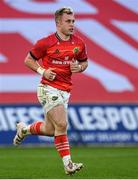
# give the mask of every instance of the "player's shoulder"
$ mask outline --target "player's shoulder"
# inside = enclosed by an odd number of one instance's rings
[[[40,41],[47,42],[56,40],[55,39],[55,33],[51,33],[53,34],[49,34],[49,35],[44,37],[38,40]]]
[[[57,39],[55,37],[55,33],[53,33],[49,35],[42,38],[37,41],[39,44],[43,44],[44,46],[49,47],[56,43]]]
[[[80,44],[84,44],[84,40],[79,36],[75,34],[72,35],[72,40],[75,41],[75,42]]]

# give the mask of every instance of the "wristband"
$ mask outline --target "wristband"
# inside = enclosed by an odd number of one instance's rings
[[[44,76],[43,75],[45,71],[45,69],[41,67],[38,67],[37,71],[40,75]]]

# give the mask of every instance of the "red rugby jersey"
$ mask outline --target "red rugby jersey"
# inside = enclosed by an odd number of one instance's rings
[[[71,35],[71,36],[70,40],[66,41],[61,40],[57,33],[53,33],[55,34],[50,35],[47,37],[41,39],[36,42],[30,52],[33,58],[37,60],[42,59],[43,68],[47,69],[51,67],[51,68],[55,68],[54,72],[56,72],[56,78],[52,81],[50,81],[42,77],[41,83],[50,85],[51,86],[62,90],[69,91],[70,91],[72,86],[71,77],[72,74],[70,70],[70,62],[71,62],[75,60],[81,61],[85,61],[87,60],[87,56],[84,42],[78,37],[75,35]]]

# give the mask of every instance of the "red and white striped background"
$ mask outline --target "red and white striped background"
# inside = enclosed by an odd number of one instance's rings
[[[76,33],[82,37],[86,43],[88,51],[89,61],[89,68],[82,74],[78,74],[73,76],[74,87],[72,91],[71,103],[93,103],[98,102],[102,103],[107,102],[127,102],[131,103],[138,102],[138,14],[138,0],[54,0],[1,0],[0,3],[0,103],[37,103],[36,92],[36,88],[40,78],[41,77],[24,66],[24,58],[34,42],[38,39],[55,31],[54,19],[53,15],[56,9],[63,6],[72,6],[76,14]]]

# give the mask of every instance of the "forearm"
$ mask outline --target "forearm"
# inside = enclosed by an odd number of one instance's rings
[[[85,70],[88,66],[88,61],[83,61],[85,62],[79,62],[80,68],[80,72],[86,71]]]
[[[41,67],[37,61],[32,58],[30,54],[29,53],[25,59],[25,65],[34,71],[40,73],[38,74],[43,75],[45,70],[45,69]]]
[[[71,62],[70,64],[70,68],[72,73],[78,73],[82,72],[87,68],[88,64],[88,62],[86,61],[81,62],[77,61],[75,62]]]
[[[32,58],[30,54],[29,53],[25,59],[25,65],[34,71],[38,73],[42,76],[43,76],[47,79],[51,81],[53,81],[55,79],[56,75],[55,71],[54,73],[55,68],[48,68],[47,70],[40,66],[38,62],[34,59]]]
[[[27,57],[26,57],[24,62],[26,66],[33,70],[33,71],[37,71],[37,70],[40,66],[37,61],[32,58],[30,54],[28,54]]]

